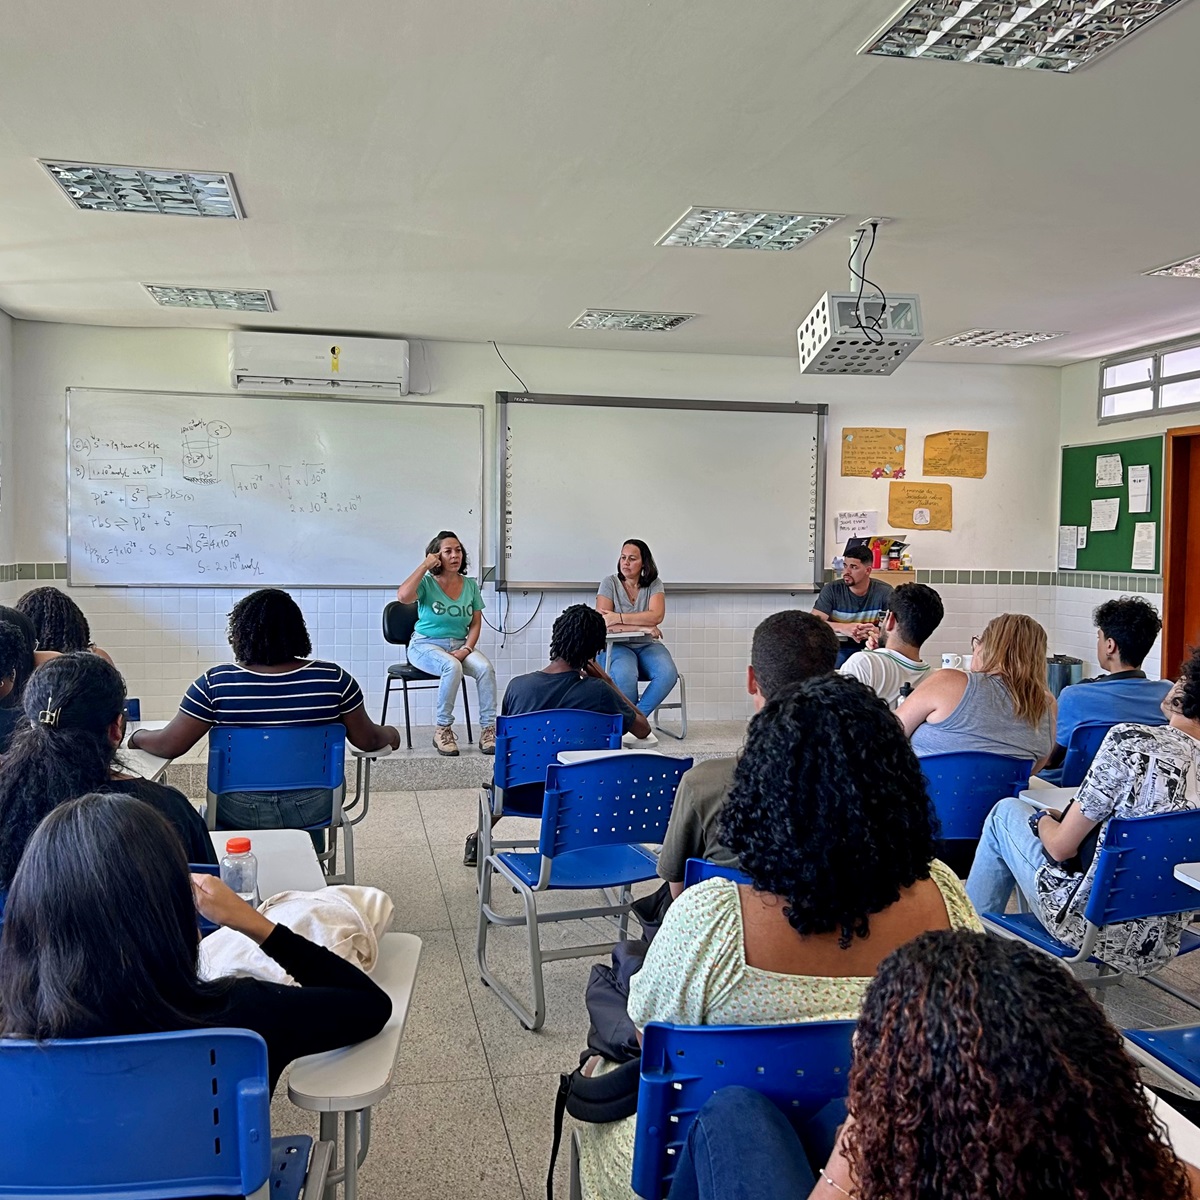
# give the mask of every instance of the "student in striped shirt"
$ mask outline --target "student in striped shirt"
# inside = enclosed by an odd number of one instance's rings
[[[172,759],[188,751],[214,725],[259,726],[309,724],[339,721],[345,725],[348,740],[359,749],[399,748],[400,736],[395,727],[377,725],[367,714],[361,689],[352,676],[337,664],[311,658],[311,643],[302,613],[287,591],[267,588],[243,598],[229,614],[229,640],[236,662],[211,667],[189,687],[173,720],[162,730],[139,729],[131,736],[128,746]],[[217,819],[218,829],[305,827],[329,820],[332,798],[326,788],[267,793],[226,793],[221,796]]]

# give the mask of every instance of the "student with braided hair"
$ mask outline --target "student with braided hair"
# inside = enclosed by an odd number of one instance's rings
[[[606,645],[606,624],[601,613],[587,605],[577,604],[564,609],[552,627],[549,664],[540,670],[513,678],[505,690],[500,715],[513,715],[558,709],[572,709],[622,715],[625,731],[639,738],[646,738],[651,731],[648,718],[630,702],[596,660]],[[478,835],[474,833],[468,836],[464,854],[464,865],[476,866]]]
[[[77,651],[91,651],[112,662],[112,658],[92,641],[89,623],[84,613],[72,599],[56,587],[44,586],[27,591],[17,602],[16,609],[30,620],[34,628],[39,650],[63,653]]]
[[[115,667],[95,655],[84,652],[57,656],[36,670],[24,689],[22,714],[0,766],[0,889],[7,889],[27,843],[38,823],[58,804],[91,792],[119,792],[144,800],[158,810],[175,827],[190,863],[213,863],[217,861],[204,821],[177,789],[123,773],[116,752],[124,734],[125,683]]]

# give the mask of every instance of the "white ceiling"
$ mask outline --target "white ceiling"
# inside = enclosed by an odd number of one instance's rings
[[[848,221],[796,251],[772,254],[659,248],[653,243],[692,204],[887,216],[870,273],[890,290],[920,293],[928,341],[917,357],[954,362],[1063,363],[1200,330],[1200,280],[1144,279],[1140,272],[1200,252],[1197,224],[1200,4],[1183,4],[1113,53],[1070,77],[973,65],[859,58],[855,50],[895,11],[897,0],[599,0],[209,0],[205,3],[47,1],[7,5],[0,40],[0,306],[18,318],[117,325],[226,327],[244,316],[256,327],[548,345],[794,355],[796,327],[822,291],[847,287]],[[36,162],[38,157],[232,171],[248,218],[241,222],[76,212]],[[139,282],[270,288],[279,313],[264,317],[159,309]],[[567,331],[587,306],[695,312],[701,317],[669,335]],[[928,342],[973,327],[1070,330],[1070,337],[1016,351],[935,349]]]

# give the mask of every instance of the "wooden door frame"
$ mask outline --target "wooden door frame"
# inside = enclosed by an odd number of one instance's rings
[[[1200,454],[1200,425],[1169,429],[1165,432],[1164,455],[1164,484],[1162,546],[1163,606],[1162,615],[1161,674],[1163,678],[1176,678],[1187,649],[1187,637],[1184,627],[1185,579],[1189,564],[1186,545],[1188,494],[1191,467],[1190,453]],[[1186,468],[1176,475],[1177,464],[1181,464]],[[1190,461],[1183,461],[1186,452]]]

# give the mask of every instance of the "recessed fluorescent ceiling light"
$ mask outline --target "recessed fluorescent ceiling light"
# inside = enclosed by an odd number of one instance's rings
[[[1176,5],[1182,0],[959,0],[922,0],[908,5],[885,27],[862,47],[859,52],[888,57],[941,59],[1068,73],[1086,64]]]
[[[1160,276],[1184,278],[1200,278],[1200,256],[1182,260],[1143,273],[1148,276]]]
[[[696,314],[682,314],[609,310],[588,310],[582,313],[569,328],[586,330],[671,331],[693,318]]]
[[[237,198],[232,176],[224,173],[41,160],[42,164],[77,208],[92,211],[154,213],[195,217],[240,218],[244,216]]]
[[[841,214],[812,214],[733,210],[694,206],[659,240],[658,245],[761,250],[792,250],[841,219]]]
[[[270,312],[274,311],[270,293],[264,290],[227,289],[142,284],[149,294],[161,306],[175,307]]]
[[[933,343],[939,346],[964,347],[992,347],[1015,348],[1050,340],[1064,336],[1064,332],[1009,331],[970,329]]]

